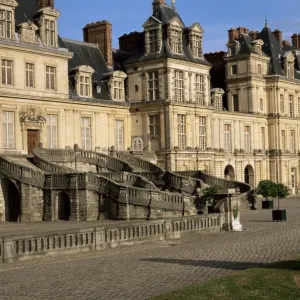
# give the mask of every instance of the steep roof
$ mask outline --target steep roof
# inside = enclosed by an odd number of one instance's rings
[[[29,20],[33,20],[34,16],[35,16],[39,9],[38,1],[36,0],[17,0],[17,1],[19,5],[16,7],[15,12],[15,25],[17,26],[22,23]]]

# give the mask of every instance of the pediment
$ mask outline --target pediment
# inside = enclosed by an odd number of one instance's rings
[[[125,74],[123,71],[121,71],[117,70],[119,71],[115,71],[112,73],[112,77],[117,78],[123,78],[123,79],[127,78],[126,72]]]
[[[172,26],[176,26],[182,28],[184,27],[184,25],[181,20],[177,17],[173,17],[169,22],[170,25]]]
[[[145,23],[143,25],[144,28],[151,26],[156,26],[154,25],[162,24],[162,22],[156,18],[152,16],[150,17],[149,17]]]
[[[37,36],[36,31],[37,33],[38,27],[31,21],[27,21],[29,22],[24,22],[20,24],[17,26],[19,30],[20,36],[20,40],[24,42],[31,43],[37,43]]]
[[[288,62],[293,62],[295,61],[295,57],[292,52],[293,51],[289,51],[284,54],[284,59]]]
[[[20,28],[30,30],[34,30],[34,31],[38,30],[38,28],[33,22],[29,21],[28,22],[24,22],[18,25],[17,27]]]
[[[18,6],[18,4],[16,0],[0,0],[0,5],[4,5],[12,7],[14,7],[14,8]]]
[[[60,13],[56,8],[46,7],[41,9],[37,12],[41,14],[53,16],[57,18],[60,16]]]
[[[92,74],[95,73],[95,70],[91,67],[87,65],[83,65],[79,66],[73,69],[76,70],[79,72],[88,73]]]
[[[194,32],[199,33],[199,34],[204,32],[204,31],[200,24],[199,23],[195,23],[190,26],[190,30]]]

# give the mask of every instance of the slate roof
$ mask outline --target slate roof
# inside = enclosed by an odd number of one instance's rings
[[[15,21],[16,26],[17,26],[22,23],[27,21],[28,20],[33,20],[34,17],[37,13],[39,9],[38,1],[36,0],[17,0],[17,1],[19,5],[16,7],[15,12]]]
[[[143,61],[147,61],[155,59],[164,58],[171,58],[198,63],[200,64],[211,65],[205,58],[197,58],[193,57],[188,44],[188,34],[189,28],[184,26],[183,31],[182,42],[183,50],[183,54],[174,54],[171,50],[167,41],[168,37],[167,31],[167,27],[169,22],[172,18],[177,17],[184,23],[174,7],[163,4],[159,4],[156,9],[154,9],[152,16],[162,22],[163,32],[162,43],[162,47],[160,52],[156,54],[150,55],[145,56],[145,40],[143,31],[140,33],[140,37],[137,42],[136,46],[134,50],[130,51],[128,59],[121,62],[126,64]]]

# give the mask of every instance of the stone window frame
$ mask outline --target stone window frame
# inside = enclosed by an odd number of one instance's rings
[[[180,150],[185,150],[187,146],[187,116],[184,114],[177,114],[177,126],[178,142],[178,146]]]
[[[176,17],[172,18],[174,19],[171,19],[168,25],[167,31],[168,35],[168,44],[170,48],[171,51],[175,54],[179,55],[183,55],[183,25],[181,21]]]
[[[284,57],[284,70],[287,78],[292,79],[294,79],[294,64],[295,58],[291,51],[290,51],[286,53]]]
[[[152,16],[143,24],[145,36],[145,56],[150,55],[156,54],[160,53],[162,46],[162,39],[163,33],[162,22],[154,17]],[[151,33],[154,38],[156,35],[156,39],[151,38]],[[156,48],[156,50],[154,49],[152,48]]]
[[[2,134],[2,148],[5,149],[15,149],[16,147],[16,112],[13,110],[2,110],[1,113],[2,120],[1,124]],[[13,115],[13,119],[11,122],[9,119],[9,114]],[[7,124],[6,129],[5,131],[5,124]],[[9,128],[9,123],[11,126],[11,128]],[[6,136],[4,133],[6,130]],[[4,116],[6,113],[6,119],[5,116]]]
[[[81,145],[82,149],[87,150],[92,150],[92,118],[93,117],[89,116],[82,115],[80,118],[81,137]]]
[[[26,61],[25,64],[25,84],[26,88],[35,88],[35,81],[36,83],[35,76],[35,63],[30,61]],[[32,68],[33,69],[28,68],[30,65]]]
[[[223,110],[222,99],[222,97],[220,96],[215,96],[214,104],[214,108],[217,110]]]
[[[234,56],[238,54],[240,50],[240,42],[236,40],[231,40],[233,41],[230,41],[226,43],[227,49],[227,57],[229,57]]]
[[[54,65],[47,64],[45,67],[45,87],[47,91],[55,91],[57,88],[57,67]]]
[[[118,151],[124,151],[125,149],[125,123],[124,119],[120,118],[116,118],[115,121],[115,149]],[[119,126],[119,124],[122,124],[122,126]]]
[[[147,97],[149,101],[155,101],[160,99],[159,82],[159,71],[157,70],[152,70],[154,71],[150,71],[146,72],[148,73],[148,97]]]
[[[143,151],[143,144],[144,146],[143,139],[140,137],[135,137],[132,142],[132,150],[135,151]]]
[[[207,149],[207,117],[205,116],[199,116],[199,149],[203,151]]]
[[[290,153],[291,153],[295,154],[296,152],[296,130],[292,129],[294,130],[290,130]]]
[[[0,32],[0,37],[6,39],[14,39],[15,37],[15,27],[16,29],[15,20],[15,9],[18,5],[18,3],[14,0],[7,1],[1,0],[0,1],[0,11],[4,11],[4,14],[9,13],[11,18],[10,22],[10,33],[8,37],[7,23],[7,19],[6,16],[2,19],[4,22],[5,23],[3,27],[4,27],[4,35],[2,35],[2,37]]]
[[[195,83],[195,102],[199,105],[204,106],[205,104],[205,75],[203,74],[197,74],[199,73],[195,74],[195,79],[194,77]]]
[[[92,98],[93,96],[93,88],[92,77],[95,72],[95,70],[91,67],[87,65],[83,65],[76,67],[70,71],[74,72],[75,70],[75,85],[78,96],[88,98]]]
[[[15,63],[14,59],[8,58],[4,58],[4,56],[1,60],[1,85],[4,86],[14,86],[14,71]],[[6,65],[11,62],[11,66]],[[10,77],[12,78],[9,78],[9,73],[10,73]],[[9,71],[10,69],[10,72]]]
[[[232,131],[231,124],[224,124],[224,151],[227,153],[231,153],[232,151]]]
[[[251,151],[251,126],[247,126],[249,125],[245,126],[244,127],[244,140],[245,148],[244,146],[245,153],[250,153]]]
[[[261,127],[261,140],[262,150],[265,151],[266,149],[266,139],[265,141],[266,136],[265,127]]]
[[[191,28],[189,32],[189,47],[193,57],[198,58],[203,58],[203,50],[202,35],[204,31],[203,30],[199,23],[195,23],[189,28]]]
[[[127,75],[122,71],[114,71],[109,74],[109,82],[108,84],[111,97],[114,101],[125,101],[125,80],[127,77]]]
[[[290,117],[294,117],[295,116],[294,101],[294,95],[291,95],[290,93],[289,98],[289,115]]]
[[[233,94],[232,95],[233,111],[235,112],[239,112],[239,94],[237,93],[235,93]]]
[[[152,114],[148,115],[148,129],[149,135],[159,135],[160,133],[160,115],[158,114]]]
[[[47,148],[51,148],[53,149],[58,148],[58,119],[59,119],[57,114],[47,114],[46,118],[47,126]],[[56,122],[52,122],[55,120],[56,120]]]
[[[285,130],[281,130],[280,137],[281,146],[282,152],[285,152],[286,150],[286,137]]]
[[[174,70],[174,80],[173,78],[174,86],[174,101],[178,103],[184,103],[185,101],[185,85],[184,78],[185,72],[182,70]]]
[[[230,75],[237,75],[238,73],[238,68],[237,64],[231,64],[230,67]]]
[[[280,109],[280,113],[284,114],[285,113],[284,102],[284,94],[280,94],[279,99],[280,103],[279,104]]]

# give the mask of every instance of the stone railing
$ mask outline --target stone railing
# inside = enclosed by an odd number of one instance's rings
[[[136,166],[146,171],[151,172],[164,172],[163,169],[152,163],[142,159],[134,156],[127,152],[115,151],[116,154],[118,158],[134,166]]]
[[[50,232],[28,234],[0,237],[0,263],[4,263],[18,261],[51,255],[68,254],[100,250],[106,248],[113,248],[125,245],[133,245],[141,243],[178,239],[188,233],[213,232],[220,232],[223,226],[224,220],[223,214],[212,214],[208,216],[199,216],[175,218],[164,220],[156,220],[114,223],[103,226],[84,228],[75,228]]]
[[[14,179],[23,183],[40,187],[43,187],[45,179],[43,171],[39,172],[37,171],[25,166],[23,166],[8,159],[2,156],[0,156],[0,168],[1,172],[10,178]]]

